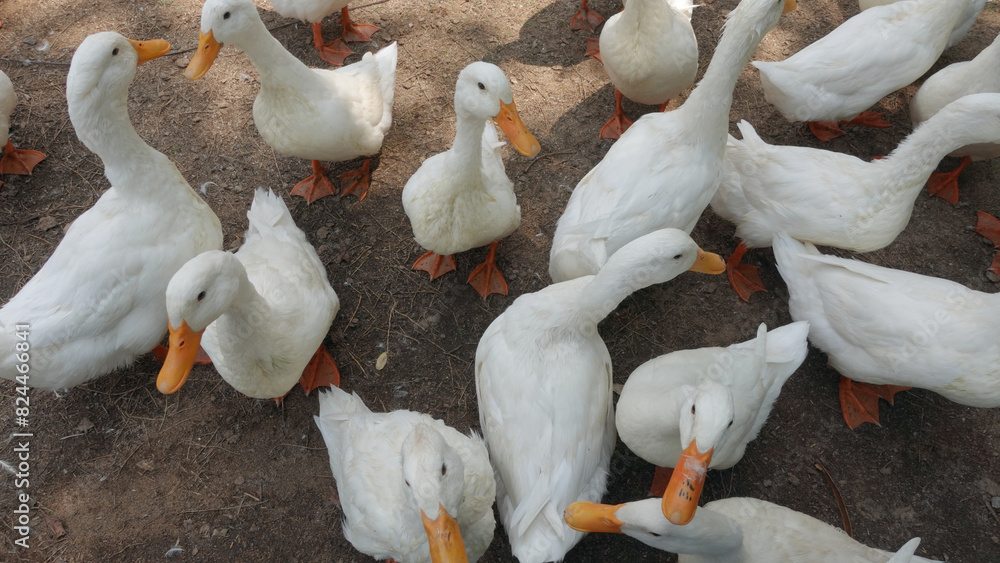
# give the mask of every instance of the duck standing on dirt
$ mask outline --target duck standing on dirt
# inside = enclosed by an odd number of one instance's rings
[[[537,292],[521,296],[488,326],[478,345],[475,361],[479,417],[497,479],[497,506],[514,554],[523,563],[558,561],[584,536],[563,523],[562,512],[571,502],[582,499],[598,502],[605,491],[609,465],[615,442],[614,410],[612,403],[612,365],[608,350],[596,326],[635,290],[672,279],[687,270],[720,274],[725,268],[720,256],[702,251],[686,233],[677,229],[663,229],[632,241],[612,256],[598,274],[551,285]]]
[[[916,200],[931,173],[943,157],[960,147],[1000,140],[1000,93],[982,93],[963,97],[946,106],[912,132],[886,158],[867,161],[842,153],[807,147],[770,145],[758,136],[751,125],[743,121],[738,126],[743,135],[742,141],[730,137],[725,156],[725,170],[721,184],[711,204],[714,212],[737,225],[736,234],[742,241],[726,263],[733,286],[744,300],[764,287],[754,266],[739,263],[747,248],[769,247],[775,233],[783,231],[798,240],[860,252],[868,252],[888,246],[908,224]]]
[[[737,79],[764,35],[777,24],[782,13],[794,9],[796,0],[743,0],[728,16],[723,33],[705,75],[680,108],[672,111],[646,114],[632,125],[611,148],[600,162],[583,177],[575,188],[557,225],[550,254],[549,272],[554,283],[595,274],[614,253],[628,242],[659,229],[676,228],[690,233],[719,186],[729,125],[729,112]]]
[[[187,78],[198,79],[207,73],[224,43],[231,43],[244,51],[260,75],[261,88],[253,104],[254,122],[262,138],[279,153],[312,160],[313,174],[295,185],[291,194],[301,196],[309,202],[334,193],[333,185],[325,176],[320,160],[344,161],[365,155],[363,167],[340,175],[343,195],[354,194],[363,200],[370,184],[370,155],[379,152],[385,134],[391,124],[397,56],[396,44],[392,43],[375,54],[366,53],[359,62],[334,70],[310,68],[290,54],[267,30],[251,0],[209,0],[203,5],[198,49],[185,71]]]
[[[664,513],[674,524],[683,525],[694,515],[709,468],[724,469],[732,467],[743,457],[747,444],[756,438],[784,384],[806,358],[808,323],[798,322],[769,331],[762,322],[754,340],[728,346],[676,351],[653,359],[636,368],[623,386],[617,405],[616,425],[620,438],[635,454],[658,467],[651,494],[663,497]],[[675,467],[668,482],[667,467]]]
[[[0,160],[0,173],[24,175],[30,174],[35,166],[45,158],[44,154],[39,151],[27,149],[18,149],[14,147],[9,137],[10,123],[10,117],[17,103],[17,96],[12,82],[4,72],[0,69],[0,146],[3,146],[3,156]],[[4,185],[0,181],[0,186]]]
[[[1000,377],[996,376],[1000,358],[1000,294],[985,294],[951,281],[821,254],[812,244],[802,243],[783,233],[777,234],[773,245],[778,268],[789,289],[789,309],[793,319],[809,321],[809,341],[828,355],[830,365],[842,374],[839,389],[843,418],[852,429],[867,421],[878,425],[879,398],[891,401],[896,392],[912,387],[927,389],[961,404],[981,408],[1000,407]]]
[[[163,296],[172,275],[189,259],[205,251],[222,248],[221,222],[199,195],[195,193],[171,161],[140,139],[129,119],[126,101],[139,64],[166,54],[171,46],[163,40],[131,41],[112,31],[89,35],[75,51],[67,78],[66,95],[70,119],[80,141],[102,160],[110,186],[91,208],[75,219],[47,262],[0,311],[0,377],[11,380],[18,376],[15,350],[23,330],[30,345],[31,371],[26,383],[34,388],[59,389],[73,387],[130,363],[139,355],[153,350],[166,333],[167,313]]]
[[[948,44],[949,38],[969,4],[969,0],[908,0],[866,10],[850,18],[827,35],[785,60],[776,62],[753,61],[753,65],[758,68],[767,101],[776,106],[787,120],[807,122],[811,131],[821,140],[826,141],[845,134],[838,124],[843,123],[881,127],[890,126],[878,113],[865,111],[885,96],[912,83],[932,67]]]
[[[325,266],[303,232],[297,227],[281,197],[259,187],[248,214],[249,226],[243,244],[235,254],[218,250],[205,252],[191,259],[173,276],[165,292],[169,318],[170,350],[157,379],[157,388],[164,394],[174,393],[184,384],[192,367],[200,344],[224,379],[238,391],[249,397],[282,399],[298,381],[308,395],[317,386],[339,385],[339,372],[334,361],[322,343],[339,308],[339,300],[328,280]]]
[[[467,281],[484,297],[491,293],[507,294],[507,284],[494,262],[498,240],[510,234],[520,225],[520,213],[512,183],[506,175],[496,131],[490,120],[496,121],[518,151],[527,156],[534,156],[540,149],[539,143],[524,125],[518,114],[508,80],[500,68],[486,62],[474,62],[459,73],[454,99],[457,117],[455,141],[449,150],[426,159],[403,187],[402,202],[418,243],[429,250],[414,263],[413,269],[427,271],[433,279],[455,269],[453,254],[490,244],[487,260],[473,270]]]
[[[354,53],[344,42],[370,42],[372,34],[377,31],[379,27],[369,24],[359,24],[352,21],[349,15],[348,0],[269,0],[277,13],[285,17],[294,18],[311,23],[314,45],[321,59],[335,66],[341,66],[346,58]],[[324,18],[337,11],[341,12],[340,22],[342,27],[342,37],[330,42],[324,42],[321,29],[321,23]]]
[[[406,563],[451,563],[478,560],[492,542],[495,526],[494,513],[495,483],[485,444],[475,432],[464,435],[431,416],[406,410],[372,413],[358,396],[334,387],[319,394],[319,415],[314,417],[328,449],[330,464],[344,517],[343,535],[357,550],[381,560],[389,558]]]

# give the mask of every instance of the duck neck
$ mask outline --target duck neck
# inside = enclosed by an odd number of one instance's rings
[[[741,549],[743,542],[743,534],[738,524],[727,516],[702,507],[697,511],[693,520],[688,525],[671,527],[672,535],[676,534],[676,541],[672,542],[671,551],[683,554],[689,554],[691,562],[708,563],[737,563],[742,561]]]
[[[722,36],[702,79],[678,111],[692,114],[686,122],[694,124],[688,134],[695,142],[710,142],[720,145],[725,144],[734,89],[740,74],[762,38],[769,28],[760,24],[755,25],[737,7],[730,15],[724,27]]]
[[[926,179],[945,156],[959,148],[972,144],[994,142],[995,138],[986,130],[966,121],[965,115],[956,115],[946,107],[919,126],[887,157],[875,163],[882,165],[886,176],[886,185],[895,185],[903,189],[911,189],[918,194]]]
[[[234,375],[238,376],[256,373],[256,359],[268,357],[268,351],[273,340],[269,335],[270,324],[268,319],[272,319],[271,306],[257,291],[247,277],[245,270],[241,270],[238,289],[229,307],[216,321],[219,345],[225,358],[241,359],[249,366],[233,365]]]
[[[292,84],[299,88],[307,87],[302,82],[310,80],[314,73],[307,66],[288,51],[267,29],[261,20],[256,20],[250,29],[243,32],[233,43],[241,49],[248,57],[260,76],[261,88],[262,93],[267,90],[287,84]],[[282,88],[284,93],[292,88]]]
[[[162,160],[169,165],[169,159],[145,143],[135,130],[129,118],[127,107],[127,94],[109,97],[99,90],[92,90],[82,97],[74,97],[69,106],[70,118],[78,137],[90,151],[98,155],[105,167],[105,173],[111,185],[126,195],[132,191],[148,186],[156,186],[157,182],[144,181],[149,170],[160,168],[151,166],[151,160]]]
[[[459,182],[455,185],[461,185],[470,187],[482,185],[482,172],[483,134],[487,124],[486,120],[478,117],[457,113],[456,134],[453,146],[454,158],[463,165],[455,167],[459,177]]]
[[[629,268],[608,268],[606,264],[585,286],[578,299],[578,318],[583,321],[591,322],[596,325],[614,311],[622,301],[634,292],[649,284],[636,283],[640,276],[636,275],[637,270]]]

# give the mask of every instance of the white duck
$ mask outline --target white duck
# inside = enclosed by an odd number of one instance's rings
[[[1000,94],[972,94],[951,103],[917,128],[888,157],[868,162],[849,155],[815,148],[768,145],[745,121],[738,124],[744,139],[730,138],[726,153],[726,167],[720,187],[712,202],[713,211],[737,225],[736,234],[743,241],[728,262],[731,282],[745,300],[756,290],[763,289],[754,267],[739,263],[747,248],[769,247],[774,233],[784,231],[799,240],[861,252],[873,251],[889,245],[908,223],[917,197],[936,165],[945,155],[963,146],[1000,139]]]
[[[963,12],[951,34],[948,42],[947,47],[952,47],[961,41],[967,34],[987,2],[987,0],[969,0],[969,4]],[[873,7],[894,3],[901,0],[859,0],[859,9],[863,11]]]
[[[872,265],[854,260],[822,255],[815,247],[780,232],[773,241],[778,268],[789,289],[789,306],[792,318],[810,322],[810,343],[827,353],[830,365],[842,374],[840,393],[844,419],[853,428],[864,422],[878,423],[878,397],[891,399],[893,393],[908,386],[931,390],[953,401],[970,406],[988,408],[1000,406],[1000,378],[996,377],[1000,358],[1000,294],[983,294],[951,281]]]
[[[682,106],[674,111],[646,114],[624,133],[603,158],[577,185],[557,226],[550,255],[549,273],[554,282],[558,282],[596,273],[615,252],[630,241],[656,230],[671,227],[690,232],[718,187],[728,128],[729,109],[738,76],[765,33],[777,24],[781,14],[795,8],[794,0],[743,0],[728,16],[724,31],[704,77]]]
[[[534,293],[522,295],[487,328],[476,350],[476,382],[480,420],[497,478],[497,505],[514,554],[522,563],[560,560],[583,536],[567,528],[560,515],[574,499],[600,500],[605,490],[611,454],[615,443],[611,361],[606,346],[597,331],[597,324],[616,308],[623,299],[640,288],[670,280],[686,270],[720,274],[724,267],[719,256],[701,251],[686,233],[676,229],[664,229],[641,237],[621,248],[598,274],[556,284]]]
[[[354,194],[363,200],[370,182],[370,155],[378,152],[391,121],[397,55],[396,44],[392,43],[375,54],[366,53],[359,62],[335,70],[311,69],[294,57],[268,32],[251,0],[207,0],[203,7],[198,50],[185,71],[187,78],[198,79],[208,71],[224,43],[231,43],[244,51],[260,75],[261,88],[253,104],[254,123],[265,142],[282,154],[312,160],[313,174],[295,186],[291,194],[303,196],[309,202],[333,193],[333,185],[325,176],[320,160],[343,161],[365,156],[363,167],[340,175],[343,195]]]
[[[684,525],[694,515],[708,468],[725,469],[733,466],[742,458],[748,443],[757,437],[784,383],[806,358],[808,323],[798,322],[768,332],[765,324],[759,325],[756,339],[724,348],[714,347],[676,351],[648,361],[632,372],[622,389],[616,408],[616,426],[621,440],[638,456],[656,465],[663,481],[665,477],[659,468],[675,467],[669,486],[652,491],[664,498],[664,512],[675,524]],[[686,495],[678,496],[678,487],[683,484],[688,487]]]
[[[694,84],[698,68],[698,47],[691,21],[694,4],[689,0],[630,0],[622,11],[608,19],[601,31],[599,42],[599,53],[590,53],[599,57],[615,88],[616,100],[615,115],[600,129],[601,138],[617,139],[632,123],[622,108],[622,95],[638,103],[660,106],[660,111],[664,110],[671,99]]]
[[[344,42],[370,42],[372,34],[378,30],[378,26],[355,23],[350,19],[348,5],[350,0],[270,0],[272,7],[282,16],[301,20],[311,24],[314,45],[320,57],[325,61],[336,66],[341,66],[347,57],[355,53]],[[342,37],[330,42],[324,42],[321,29],[322,20],[337,11],[341,12],[340,22],[342,27]]]
[[[492,541],[495,525],[492,507],[495,496],[495,480],[485,444],[474,431],[467,436],[428,415],[405,410],[373,414],[358,397],[334,387],[319,394],[320,414],[314,417],[326,444],[344,518],[343,535],[358,550],[373,557],[415,563],[478,560]]]
[[[915,127],[928,119],[946,105],[966,95],[977,93],[1000,93],[1000,35],[972,60],[954,63],[937,72],[925,81],[911,100],[910,107],[910,115]],[[948,155],[962,158],[961,164],[955,169],[949,172],[932,174],[927,185],[931,192],[954,204],[958,202],[958,176],[965,167],[974,160],[992,159],[1000,156],[1000,143],[978,143],[959,148]]]
[[[248,214],[249,224],[244,243],[236,254],[217,250],[205,252],[191,259],[174,275],[166,289],[166,302],[169,319],[170,349],[157,380],[157,388],[164,394],[175,393],[186,381],[200,343],[222,377],[238,391],[250,397],[282,399],[299,380],[307,394],[316,386],[339,385],[339,372],[322,343],[339,308],[339,299],[328,281],[325,267],[303,232],[296,226],[282,198],[259,187]]]
[[[655,548],[681,554],[678,563],[901,563],[934,561],[914,555],[921,538],[912,538],[894,554],[866,546],[853,539],[841,530],[808,515],[762,500],[747,498],[729,498],[710,502],[698,511],[691,523],[681,526],[673,524],[664,518],[657,499],[648,499],[616,505],[604,505],[587,502],[575,502],[566,510],[565,519],[574,530],[625,534]]]
[[[951,33],[968,5],[970,0],[909,0],[882,6],[877,6],[853,16],[824,37],[784,61],[774,62],[753,61],[753,65],[759,69],[766,99],[788,120],[809,122],[810,130],[824,142],[843,134],[838,122],[880,127],[890,126],[878,113],[865,111],[885,96],[911,83],[931,68],[947,45]]]
[[[17,96],[12,82],[4,72],[0,69],[0,146],[3,146],[3,156],[0,160],[0,173],[25,175],[31,173],[34,167],[45,158],[44,154],[38,151],[27,149],[19,149],[15,148],[9,138],[10,117],[17,103]],[[4,182],[0,182],[1,187]]]
[[[426,159],[403,187],[402,202],[418,243],[429,250],[414,263],[413,269],[428,271],[432,279],[456,269],[452,254],[490,244],[487,260],[473,270],[467,281],[484,297],[491,293],[507,294],[507,285],[495,264],[495,253],[498,241],[513,232],[520,223],[520,213],[512,183],[506,175],[496,130],[486,122],[492,118],[499,124],[518,151],[532,157],[541,149],[539,143],[524,125],[517,112],[509,83],[500,67],[484,62],[474,62],[461,71],[457,80],[454,101],[457,116],[455,141],[449,150]]]
[[[111,185],[91,208],[76,218],[51,256],[31,280],[0,310],[0,377],[12,380],[17,376],[14,349],[24,339],[14,332],[25,325],[30,343],[31,370],[27,383],[34,388],[59,389],[73,387],[133,362],[134,358],[155,348],[166,332],[167,314],[163,296],[171,276],[189,259],[202,252],[222,247],[221,223],[205,202],[194,192],[168,158],[145,143],[130,124],[126,100],[139,63],[164,55],[171,46],[162,40],[141,42],[128,40],[116,33],[104,32],[88,36],[74,53],[67,78],[67,100],[70,119],[81,142],[100,157]]]

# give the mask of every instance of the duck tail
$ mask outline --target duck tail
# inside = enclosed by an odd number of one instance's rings
[[[387,130],[392,120],[392,109],[394,98],[394,90],[396,78],[397,54],[397,43],[393,42],[376,53],[374,56],[378,65],[379,83],[382,94],[383,112],[383,117],[380,122]]]
[[[328,390],[322,390],[318,393],[319,409],[319,415],[314,415],[314,421],[320,430],[327,448],[331,462],[331,467],[335,473],[334,477],[339,481],[340,476],[336,474],[341,466],[340,462],[343,458],[343,445],[348,438],[346,422],[355,414],[363,414],[371,412],[356,393],[348,393],[332,385]]]
[[[257,188],[251,207],[247,214],[249,221],[249,225],[246,238],[271,234],[276,230],[290,230],[299,231],[286,205],[281,197],[269,189]]]
[[[773,389],[779,390],[784,383],[798,368],[804,360],[808,350],[807,339],[809,328],[809,323],[805,321],[798,321],[772,330],[767,333],[766,350],[765,354],[766,362],[764,369],[764,382]],[[774,392],[775,398],[778,392]]]

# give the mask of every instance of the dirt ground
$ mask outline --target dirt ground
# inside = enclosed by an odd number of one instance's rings
[[[14,143],[49,155],[30,177],[4,176],[0,195],[0,296],[11,297],[45,261],[71,221],[95,202],[107,185],[101,162],[78,141],[65,109],[65,77],[72,52],[87,34],[110,29],[136,39],[165,38],[175,52],[140,68],[130,96],[131,117],[141,137],[171,158],[194,187],[208,183],[206,198],[223,222],[226,248],[238,248],[255,186],[278,189],[325,263],[343,305],[326,343],[342,371],[344,388],[358,392],[373,409],[414,409],[429,413],[462,430],[478,427],[472,362],[480,334],[517,296],[548,284],[547,258],[555,225],[574,185],[611,147],[596,134],[613,109],[613,90],[599,61],[584,56],[587,34],[567,27],[577,2],[446,0],[414,4],[394,0],[354,10],[354,20],[381,26],[372,45],[352,44],[357,53],[400,42],[394,117],[367,199],[328,197],[310,205],[287,193],[309,170],[308,162],[273,153],[252,125],[251,104],[260,84],[246,56],[227,46],[206,78],[192,83],[181,75],[200,28],[198,0],[4,0],[0,5],[0,66],[15,83],[19,98],[11,132]],[[344,540],[324,443],[313,422],[317,401],[296,390],[282,406],[241,397],[209,367],[198,367],[179,394],[163,397],[153,386],[159,364],[144,356],[132,366],[60,395],[37,391],[31,396],[31,550],[14,549],[15,479],[0,472],[0,536],[6,561],[152,561],[170,557],[206,561],[367,561]],[[833,491],[814,464],[825,466],[845,500],[858,541],[893,551],[914,535],[924,538],[918,553],[941,560],[1000,561],[1000,515],[989,503],[1000,494],[1000,410],[966,408],[919,389],[898,395],[894,407],[883,405],[881,425],[849,430],[840,417],[835,373],[816,349],[786,385],[762,434],[735,469],[710,473],[704,501],[737,495],[767,499],[842,526]],[[409,267],[420,253],[400,204],[400,190],[423,159],[450,146],[454,132],[453,89],[458,70],[476,59],[494,62],[507,71],[522,118],[542,143],[542,152],[532,160],[504,148],[523,214],[522,226],[500,245],[499,260],[511,293],[482,300],[463,280],[485,248],[457,255],[458,272],[432,282]],[[633,295],[601,325],[620,384],[641,362],[670,351],[752,339],[760,321],[773,328],[789,322],[786,292],[769,249],[749,253],[771,290],[743,304],[721,276],[686,275]],[[863,256],[865,261],[946,278],[989,293],[998,290],[983,274],[995,251],[972,230],[977,209],[1000,214],[1000,164],[983,161],[967,168],[956,207],[922,193],[909,226],[889,248]],[[854,0],[809,0],[765,38],[755,58],[783,60],[858,11]],[[730,122],[745,118],[773,143],[820,146],[801,125],[788,123],[764,100],[756,71],[750,67],[738,84]],[[907,109],[914,85],[881,101],[892,129],[854,129],[825,148],[867,158],[888,153],[911,129]],[[674,561],[676,556],[647,548],[625,536],[588,535],[566,561]],[[613,460],[607,502],[622,502],[644,497],[653,468],[620,445]],[[312,48],[309,28],[281,17],[258,0],[264,22],[290,51],[311,66],[327,67]],[[1000,14],[991,2],[961,45],[947,51],[934,68],[973,57],[1000,32]],[[705,69],[733,0],[703,0],[693,18]],[[726,255],[735,247],[734,228],[708,211],[692,234],[702,247]],[[1,383],[0,423],[5,435],[15,431],[13,384]],[[512,561],[504,531],[499,526],[485,562]],[[607,17],[621,9],[617,0],[594,0],[590,6]],[[328,18],[323,29],[332,37],[341,30],[336,18]],[[0,448],[0,459],[13,462],[12,442]],[[656,108],[627,104],[632,117]],[[331,178],[358,164],[335,163]],[[389,353],[384,370],[374,367],[381,353]]]

